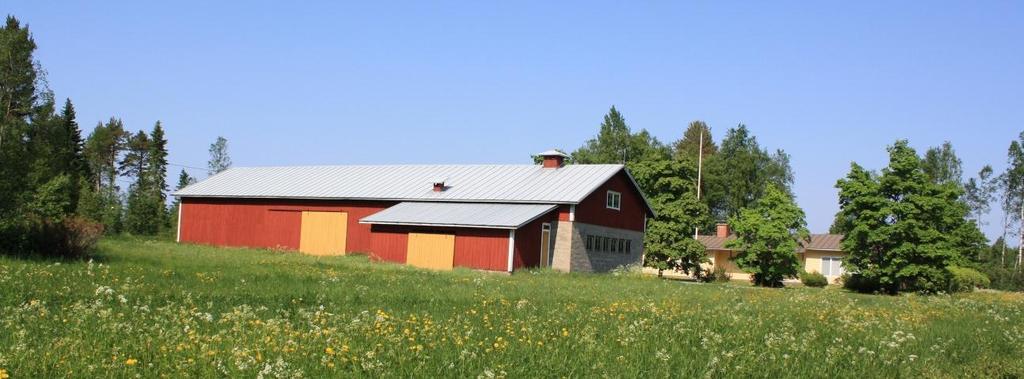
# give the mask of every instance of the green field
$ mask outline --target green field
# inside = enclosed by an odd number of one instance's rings
[[[1024,295],[1003,293],[978,293],[950,296],[873,296],[849,294],[838,289],[759,289],[730,284],[701,285],[630,275],[588,275],[529,272],[507,275],[460,271],[452,273],[427,272],[390,264],[370,263],[363,257],[317,258],[273,251],[200,247],[163,242],[120,238],[103,240],[93,263],[0,259],[0,368],[11,377],[209,377],[213,376],[272,377],[377,376],[400,377],[594,377],[827,377],[999,377],[1024,375]]]

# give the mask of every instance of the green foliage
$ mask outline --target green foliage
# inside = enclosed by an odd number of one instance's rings
[[[800,280],[805,286],[819,288],[826,287],[828,284],[828,279],[823,275],[817,272],[800,272]]]
[[[882,289],[881,283],[877,279],[858,274],[852,274],[848,272],[840,276],[840,281],[845,289],[856,292],[863,293],[879,293]]]
[[[68,215],[71,207],[71,183],[68,175],[63,174],[54,177],[49,181],[37,188],[31,200],[28,204],[26,212],[34,215],[49,222],[58,222]]]
[[[676,160],[685,161],[697,161],[700,154],[705,160],[716,153],[718,149],[717,145],[714,143],[710,128],[707,124],[702,121],[697,120],[690,123],[684,133],[682,138],[673,144],[673,155]],[[701,141],[703,137],[703,149],[701,149]]]
[[[849,222],[841,248],[850,254],[844,262],[845,268],[868,283],[878,283],[881,291],[892,294],[902,291],[936,292],[944,290],[949,276],[946,267],[965,263],[968,257],[976,257],[984,247],[984,237],[973,222],[967,221],[968,207],[960,200],[961,190],[955,183],[936,183],[930,180],[921,165],[921,160],[904,139],[889,147],[890,163],[878,176],[853,163],[849,175],[837,183],[840,193],[840,217]]]
[[[728,242],[726,246],[737,250],[736,264],[742,269],[752,274],[752,281],[756,286],[781,287],[785,278],[796,278],[800,270],[799,260],[795,252],[802,242],[808,240],[809,236],[803,211],[796,205],[791,196],[773,184],[767,184],[763,196],[754,207],[741,210],[739,216],[731,219],[730,224],[738,238]]]
[[[119,233],[123,231],[123,208],[121,199],[115,188],[105,187],[101,187],[98,191],[89,186],[84,186],[82,194],[78,208],[79,214],[88,219],[102,224],[108,233]]]
[[[576,150],[571,154],[573,162],[581,164],[603,164],[616,163],[625,164],[632,169],[632,163],[653,160],[661,160],[669,158],[669,149],[643,129],[637,133],[633,133],[620,112],[613,105],[601,124],[597,136],[587,141],[585,145]]]
[[[921,162],[922,168],[928,178],[933,182],[939,184],[953,184],[958,186],[961,185],[963,176],[962,163],[949,141],[945,141],[941,146],[928,149],[925,154]]]
[[[228,143],[227,139],[221,136],[218,136],[215,142],[211,144],[209,149],[210,159],[208,162],[208,175],[214,175],[229,168],[232,164],[228,151]]]
[[[760,146],[755,137],[751,135],[746,126],[742,124],[735,128],[729,129],[716,154],[710,156],[705,164],[705,176],[706,200],[714,216],[719,219],[725,219],[739,215],[741,209],[753,206],[764,194],[764,190],[770,184],[781,189],[786,193],[791,193],[790,187],[794,179],[787,154],[781,149],[772,154]]]
[[[951,266],[947,268],[950,273],[950,279],[948,288],[948,292],[970,292],[977,288],[989,288],[991,284],[990,279],[984,274],[975,269],[964,267]]]
[[[727,271],[725,267],[717,266],[712,270],[705,273],[700,279],[705,282],[726,283],[731,281],[731,275]]]
[[[0,29],[0,55],[4,64],[0,64],[0,221],[12,221],[6,224],[14,224],[20,210],[33,189],[29,180],[29,168],[33,161],[28,143],[31,131],[30,116],[34,113],[38,98],[37,80],[39,77],[33,56],[36,46],[27,26],[23,26],[14,16],[7,16],[5,26]]]
[[[1019,228],[1017,232],[1018,238],[1017,257],[1016,264],[1019,271],[1024,265],[1024,132],[1022,132],[1018,140],[1012,141],[1008,150],[1006,171],[1001,176],[1000,184],[1003,194],[1003,198],[1001,204],[1006,216],[1004,227],[1004,237],[1008,229],[1014,225]]]
[[[663,159],[636,163],[632,172],[638,184],[648,194],[648,198],[657,215],[650,220],[645,235],[645,264],[659,270],[674,270],[689,274],[699,274],[700,264],[707,261],[707,256],[704,246],[691,237],[696,226],[709,224],[710,220],[706,206],[695,198],[695,169],[679,161]]]
[[[1024,272],[1011,268],[1006,267],[997,263],[992,263],[981,266],[980,270],[983,274],[990,279],[990,288],[1007,291],[1013,291],[1024,292]]]
[[[970,209],[975,221],[979,226],[983,225],[983,216],[989,213],[991,208],[990,204],[995,198],[995,194],[998,188],[998,178],[993,176],[993,168],[989,165],[985,165],[979,172],[977,178],[971,177],[964,185],[964,201]]]

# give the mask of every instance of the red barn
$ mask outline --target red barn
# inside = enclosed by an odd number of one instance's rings
[[[174,193],[181,201],[177,241],[213,245],[289,249],[317,255],[368,254],[371,258],[436,269],[466,268],[510,272],[519,268],[548,267],[563,271],[603,271],[642,261],[645,223],[654,213],[630,174],[623,165],[563,165],[564,154],[549,150],[540,165],[439,165],[248,167],[230,169]]]

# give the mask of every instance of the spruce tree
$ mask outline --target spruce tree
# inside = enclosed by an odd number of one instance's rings
[[[167,141],[161,124],[158,120],[150,134],[150,138],[147,169],[147,176],[150,180],[147,190],[153,204],[151,205],[156,212],[156,221],[160,230],[170,225],[167,213],[166,197],[167,187],[167,170],[168,160]]]
[[[746,126],[741,124],[735,128],[729,129],[716,154],[712,155],[705,164],[704,172],[706,193],[705,200],[717,219],[724,219],[737,216],[742,209],[753,206],[763,196],[768,184],[772,184],[786,193],[792,195],[791,188],[794,178],[789,162],[789,155],[779,149],[773,154],[762,148]]]
[[[682,138],[673,144],[674,157],[678,160],[697,160],[700,154],[706,160],[717,152],[718,146],[714,143],[710,128],[702,121],[698,120],[690,123],[684,133]],[[703,149],[701,144],[703,138]]]

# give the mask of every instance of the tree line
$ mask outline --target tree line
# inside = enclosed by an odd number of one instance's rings
[[[847,252],[845,285],[857,291],[894,293],[902,291],[935,292],[948,291],[964,280],[982,287],[991,279],[991,287],[1022,290],[1021,243],[1015,249],[1006,245],[1007,237],[1014,234],[1024,238],[1024,132],[1020,140],[1010,143],[1007,171],[996,176],[991,166],[986,166],[975,176],[965,180],[961,162],[950,142],[929,149],[921,156],[903,139],[889,146],[890,164],[877,173],[853,163],[847,176],[837,181],[840,208],[830,232],[845,235],[841,246]],[[735,263],[750,274],[755,285],[780,287],[785,279],[801,277],[802,271],[796,251],[809,240],[804,211],[796,204],[792,191],[794,176],[787,152],[763,148],[747,126],[741,124],[727,130],[719,145],[715,143],[710,126],[700,120],[691,122],[678,140],[665,144],[643,129],[634,132],[614,105],[601,122],[597,135],[569,154],[573,163],[622,163],[630,170],[658,215],[648,223],[645,239],[645,264],[660,271],[673,270],[707,279],[715,277],[701,266],[709,262],[706,250],[694,237],[694,231],[709,233],[716,222],[727,221],[737,237],[726,245],[736,251]],[[1003,236],[990,246],[979,228],[995,202],[1004,210]],[[703,163],[703,168],[698,192],[698,164]]]
[[[156,235],[173,231],[177,204],[168,204],[168,143],[163,125],[157,120],[150,130],[132,132],[117,117],[98,123],[84,139],[71,98],[65,100],[59,110],[55,94],[48,88],[44,70],[33,55],[37,47],[28,27],[9,15],[0,33],[0,55],[6,60],[0,67],[0,181],[0,251],[17,254],[80,255],[92,245],[101,234],[126,232],[141,235]],[[210,173],[218,172],[230,166],[226,140],[220,137],[211,147]],[[195,180],[184,169],[180,172],[177,188],[190,184]]]

